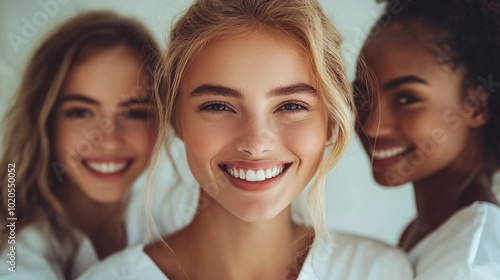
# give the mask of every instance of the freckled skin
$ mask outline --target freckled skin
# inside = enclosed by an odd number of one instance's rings
[[[182,82],[180,94],[177,133],[184,141],[190,168],[202,188],[212,185],[219,187],[214,199],[235,216],[247,221],[266,220],[272,218],[285,209],[302,190],[313,175],[322,157],[327,136],[327,117],[320,105],[318,97],[299,93],[288,96],[268,97],[267,93],[277,87],[303,83],[314,86],[312,77],[308,70],[307,63],[296,48],[286,43],[278,42],[274,36],[267,35],[250,38],[231,38],[218,40],[208,48],[200,58],[193,62]],[[230,186],[218,164],[228,160],[281,160],[293,163],[278,186],[259,195],[246,193]],[[240,91],[243,95],[242,99],[209,95],[189,98],[190,91],[203,84],[220,85]],[[200,111],[198,107],[209,102],[223,102],[233,110],[215,113],[211,111]],[[278,109],[285,103],[302,102],[308,104],[308,110],[287,111]]]
[[[151,153],[154,139],[152,122],[148,127],[148,119],[134,115],[135,110],[144,111],[149,110],[149,105],[131,105],[128,109],[119,106],[120,102],[134,98],[148,96],[137,89],[143,85],[145,74],[142,70],[143,65],[139,57],[126,46],[118,46],[108,49],[100,50],[75,64],[69,73],[60,97],[77,94],[96,101],[98,105],[77,101],[62,102],[57,108],[54,138],[55,142],[54,147],[58,163],[68,169],[63,175],[63,185],[80,193],[96,202],[111,203],[120,201],[136,179],[145,169]],[[81,160],[97,159],[104,158],[133,159],[132,163],[125,174],[113,180],[104,180],[97,178],[82,164]]]

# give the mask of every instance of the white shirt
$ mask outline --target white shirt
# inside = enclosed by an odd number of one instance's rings
[[[475,202],[475,203],[457,212],[437,229],[422,240],[409,252],[409,257],[414,267],[417,280],[500,280],[500,208],[496,205],[485,202]]]
[[[9,271],[7,262],[9,259],[8,253],[11,245],[9,244],[2,250],[0,258],[0,280],[5,279],[48,279],[52,280],[65,279],[74,279],[89,267],[99,261],[98,255],[89,238],[83,233],[75,228],[71,229],[76,238],[77,244],[76,251],[73,251],[69,248],[63,246],[58,238],[54,236],[47,221],[39,221],[27,226],[20,231],[16,231],[15,245],[15,272]],[[136,198],[131,201],[126,217],[127,245],[134,245],[148,241],[154,240],[164,235],[172,232],[175,228],[165,224],[161,224],[156,229],[154,225],[148,224],[148,214],[144,211],[142,201]],[[148,225],[151,229],[148,233]],[[141,195],[137,197],[144,199]]]
[[[351,235],[331,232],[334,248],[326,240],[321,239],[312,247],[307,256],[297,280],[326,280],[330,279],[355,280],[398,280],[413,279],[413,272],[405,254],[401,251],[377,241]],[[138,245],[117,253],[105,260],[93,266],[77,279],[79,280],[120,279],[148,279],[169,280],[159,268],[143,250],[143,245]]]
[[[20,233],[16,235],[15,244],[9,244],[2,250],[1,255],[2,269],[0,269],[0,279],[67,279],[68,277],[72,280],[90,266],[99,260],[97,253],[94,248],[89,239],[80,232],[74,229],[72,230],[77,242],[76,251],[74,252],[67,247],[64,247],[57,238],[53,235],[48,222],[44,221],[40,221],[30,225],[23,229]],[[11,245],[15,246],[15,272],[9,271],[7,261],[9,259],[8,255]]]

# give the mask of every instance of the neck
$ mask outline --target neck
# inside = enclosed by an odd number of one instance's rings
[[[97,202],[91,199],[76,186],[72,185],[67,185],[62,187],[62,192],[61,199],[67,215],[67,217],[71,224],[73,226],[89,237],[100,258],[102,258],[124,247],[126,243],[126,238],[123,225],[123,220],[121,216],[123,212],[123,203],[103,203]]]
[[[413,182],[416,202],[417,213],[417,217],[408,229],[406,237],[401,240],[400,245],[407,250],[412,248],[419,241],[443,224],[458,211],[468,206],[477,201],[481,201],[493,203],[499,205],[491,186],[491,180],[482,165],[478,166],[468,166],[458,169],[454,166],[450,166],[422,180]]]
[[[245,222],[230,213],[214,200],[210,200],[207,207],[199,211],[191,224],[179,233],[166,240],[177,255],[177,261],[186,273],[182,276],[172,278],[183,278],[187,276],[191,279],[243,279],[242,274],[249,279],[275,279],[297,274],[300,269],[308,247],[311,241],[310,229],[294,224],[291,219],[289,207],[272,220],[260,222]],[[169,277],[178,276],[167,268],[163,270]],[[217,252],[216,257],[213,252]]]

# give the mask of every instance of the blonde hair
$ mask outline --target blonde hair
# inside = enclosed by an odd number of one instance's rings
[[[54,110],[62,87],[73,64],[86,55],[94,51],[123,44],[137,52],[147,70],[156,68],[155,64],[159,55],[159,49],[144,26],[137,21],[119,16],[110,12],[90,12],[73,17],[63,23],[50,34],[35,51],[27,66],[21,83],[12,106],[4,118],[3,154],[0,160],[0,166],[6,166],[10,163],[15,163],[15,199],[16,231],[18,232],[28,225],[41,219],[48,219],[55,234],[65,238],[68,228],[57,221],[66,216],[58,192],[61,181],[55,171],[50,171],[56,161],[53,144],[54,122]],[[8,177],[7,168],[0,168],[0,177],[2,184],[0,195],[1,215],[4,220],[9,217],[7,181]],[[5,245],[8,228],[1,228],[2,237],[0,247]]]
[[[160,63],[157,75],[158,90],[162,100],[163,111],[160,115],[160,141],[166,140],[167,146],[173,137],[172,126],[175,122],[175,108],[181,82],[188,66],[210,43],[221,37],[245,34],[263,28],[275,33],[282,35],[304,51],[314,75],[317,79],[318,92],[327,112],[329,129],[335,133],[326,148],[327,152],[326,157],[319,166],[318,175],[309,192],[309,207],[315,231],[325,230],[324,205],[323,201],[325,178],[327,174],[337,163],[348,145],[354,122],[354,109],[351,92],[351,86],[347,78],[340,51],[341,38],[318,4],[316,0],[238,0],[197,0],[178,21],[172,29],[167,52]]]

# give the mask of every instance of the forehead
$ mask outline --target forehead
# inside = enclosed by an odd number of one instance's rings
[[[362,49],[362,56],[367,65],[374,73],[380,83],[385,82],[395,76],[410,75],[414,75],[430,79],[442,78],[442,75],[458,74],[449,66],[439,61],[438,56],[436,55],[434,43],[435,37],[423,31],[422,26],[412,26],[397,24],[390,24],[380,32],[377,36],[373,37],[367,45]]]
[[[104,99],[109,97],[116,98],[120,96],[136,96],[140,94],[141,90],[135,90],[136,87],[143,84],[145,71],[141,60],[137,53],[125,45],[120,45],[114,47],[98,50],[78,61],[71,67],[65,82],[61,95],[77,93],[87,95],[97,100]]]
[[[312,84],[312,76],[309,70],[309,64],[302,49],[288,40],[267,32],[261,32],[216,39],[195,58],[190,64],[187,72],[183,79],[181,87],[185,89],[191,85],[206,83],[221,84],[243,90],[263,90],[270,86],[280,86],[292,83],[303,83]]]

